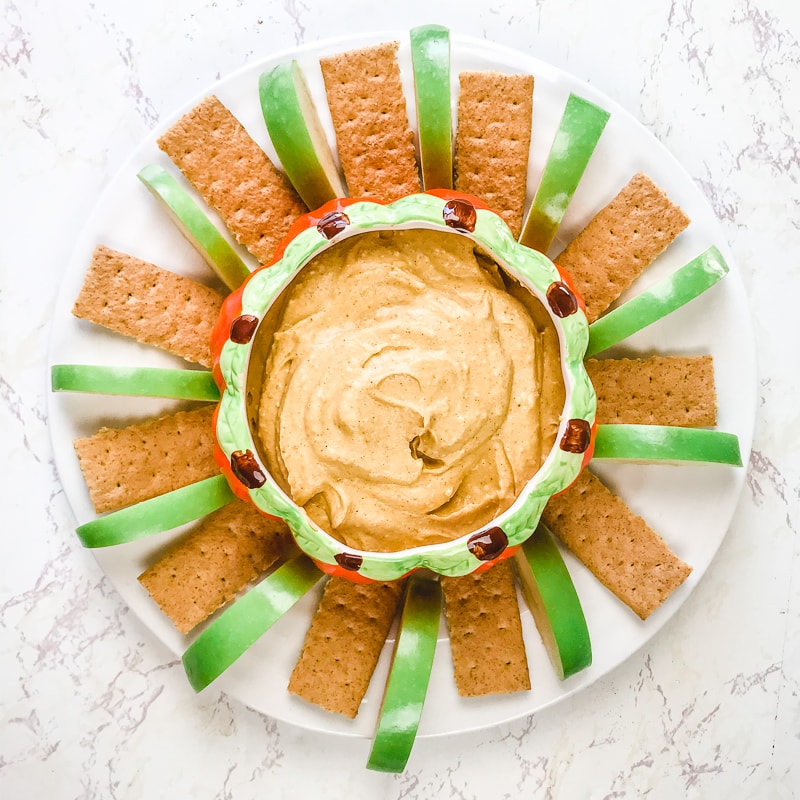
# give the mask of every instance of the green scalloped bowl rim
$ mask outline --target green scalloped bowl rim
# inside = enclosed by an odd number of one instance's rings
[[[214,370],[222,394],[214,421],[218,461],[238,496],[252,501],[263,513],[285,519],[298,544],[323,570],[359,581],[390,581],[423,567],[446,576],[463,576],[509,555],[534,532],[548,498],[569,488],[591,457],[596,409],[596,395],[583,364],[589,336],[583,303],[566,274],[543,254],[519,244],[502,218],[474,197],[450,191],[436,191],[409,195],[389,204],[371,200],[336,200],[301,218],[291,231],[272,263],[253,272],[242,287],[228,298],[213,338]],[[348,547],[317,526],[276,483],[261,460],[247,420],[246,387],[250,355],[255,335],[243,344],[229,339],[231,317],[248,314],[262,319],[273,302],[313,257],[351,236],[370,231],[391,229],[429,229],[471,238],[507,272],[534,293],[553,320],[558,335],[566,397],[554,446],[536,474],[530,479],[509,508],[477,530],[447,542],[390,552],[363,551]],[[253,452],[263,474],[263,485],[246,489],[234,475],[229,462],[234,451]],[[490,560],[479,560],[467,547],[469,541],[499,527],[507,538],[507,549]],[[454,199],[466,200],[477,210],[474,231],[453,228],[444,221],[445,206]],[[546,300],[547,288],[556,282],[567,285],[578,301],[578,310],[563,318],[555,314]],[[584,452],[568,452],[559,447],[570,420],[585,420],[592,432],[592,440]],[[316,226],[324,216],[344,211],[349,222],[343,230],[328,239]],[[343,568],[336,556],[357,568]]]

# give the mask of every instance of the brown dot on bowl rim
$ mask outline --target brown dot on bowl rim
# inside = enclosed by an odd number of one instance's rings
[[[363,563],[363,556],[353,553],[344,552],[335,554],[334,557],[335,561],[344,569],[350,571],[358,571],[361,567]]]
[[[565,432],[559,444],[560,449],[564,451],[577,454],[584,453],[589,446],[591,439],[591,426],[589,422],[583,419],[570,419]]]
[[[443,211],[443,218],[446,225],[457,230],[462,230],[473,232],[477,221],[477,215],[475,207],[467,201],[462,199],[453,199],[444,204]]]
[[[333,211],[324,215],[317,223],[317,229],[321,235],[330,240],[343,231],[351,223],[349,218],[343,211]]]
[[[263,486],[266,481],[266,475],[264,470],[251,451],[248,449],[245,451],[239,450],[235,451],[231,454],[230,461],[231,469],[238,480],[250,489],[254,489]]]
[[[564,318],[577,312],[579,305],[577,297],[567,285],[561,281],[555,281],[547,289],[546,296],[548,303],[554,314],[560,318]]]
[[[230,330],[230,340],[237,344],[247,344],[251,339],[258,325],[259,320],[256,316],[249,314],[243,314],[233,320]]]
[[[476,534],[468,539],[467,548],[478,560],[485,561],[491,560],[501,555],[508,545],[508,539],[503,530],[499,527],[495,527]]]

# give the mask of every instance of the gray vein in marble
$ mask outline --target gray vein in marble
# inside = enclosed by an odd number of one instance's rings
[[[133,39],[120,32],[115,22],[109,22],[106,15],[99,21],[107,34],[112,38],[118,55],[125,70],[127,85],[124,91],[125,96],[133,99],[136,112],[149,129],[153,127],[158,123],[160,116],[152,99],[147,95],[142,87],[138,72],[138,58]],[[92,6],[92,10],[97,10],[96,6]]]
[[[163,684],[153,686],[147,691],[128,690],[125,686],[135,675],[144,676],[150,672],[159,672],[161,667],[148,671],[137,670],[137,665],[142,659],[141,654],[133,651],[123,660],[123,667],[114,677],[105,691],[96,698],[93,709],[106,711],[113,715],[121,731],[130,734],[143,724],[151,707],[164,690]]]
[[[768,12],[764,12],[759,8],[754,7],[751,0],[746,0],[741,14],[732,14],[731,21],[734,25],[741,24],[747,24],[751,27],[753,42],[756,52],[761,54],[763,60],[770,51],[780,52],[785,42],[796,48],[798,43],[796,38],[787,30],[781,28],[779,21]],[[772,85],[778,88],[778,84],[770,81]]]
[[[652,657],[649,653],[639,674],[636,690],[636,706],[643,691],[656,692],[663,710],[659,716],[662,729],[663,745],[658,753],[647,752],[625,772],[620,772],[612,785],[615,789],[625,787],[634,768],[648,767],[657,762],[661,762],[667,753],[672,753],[680,767],[680,773],[686,790],[696,786],[704,775],[723,773],[722,753],[716,747],[711,761],[696,762],[691,751],[692,744],[703,739],[711,723],[720,711],[721,705],[717,704],[698,719],[698,702],[706,697],[706,691],[679,709],[672,705],[663,687],[656,679],[652,662]]]
[[[225,693],[221,692],[216,700],[208,703],[204,710],[213,724],[213,728],[225,737],[239,735],[237,716],[244,714],[247,718],[255,720],[261,736],[259,750],[262,755],[252,768],[247,776],[247,782],[257,785],[280,765],[285,755],[285,751],[281,739],[280,728],[275,720],[259,712],[241,705],[233,700]],[[233,774],[232,770],[227,776],[226,781],[232,780]],[[227,798],[229,794],[217,794],[218,798]]]
[[[759,507],[763,503],[765,496],[765,486],[771,489],[786,507],[800,496],[800,487],[790,488],[786,479],[774,462],[767,455],[754,448],[751,452],[746,480],[754,501]]]
[[[5,377],[0,374],[0,398],[4,405],[19,424],[23,424],[23,417],[21,411],[21,401],[19,396],[15,389]]]
[[[284,0],[284,10],[291,20],[294,30],[295,44],[299,45],[305,42],[306,28],[303,22],[303,13],[308,12],[311,10],[308,6],[298,0]]]
[[[28,71],[34,53],[31,34],[23,27],[21,14],[15,4],[6,0],[3,18],[3,27],[1,36],[0,63],[5,67],[10,68],[17,72],[24,81],[28,90],[23,96],[25,103],[19,118],[25,126],[34,131],[45,140],[49,138],[42,124],[49,112],[41,99]]]
[[[284,749],[281,742],[280,730],[275,720],[257,712],[253,712],[261,722],[262,729],[265,736],[261,747],[263,754],[260,763],[253,771],[252,776],[253,780],[271,772],[279,765],[285,755]]]
[[[236,708],[228,696],[224,693],[220,693],[219,698],[209,708],[214,727],[222,736],[229,736],[237,733],[236,722]],[[257,712],[252,712],[260,716]]]
[[[537,726],[535,715],[530,715],[511,728],[507,733],[500,737],[499,741],[509,743],[513,742],[515,757],[521,768],[520,777],[516,785],[518,792],[522,793],[528,790],[526,784],[533,779],[535,792],[545,791],[544,798],[550,798],[553,787],[550,759],[535,750],[535,739],[534,732]],[[571,757],[568,762],[559,762],[559,767],[568,768]],[[527,749],[534,749],[532,754]],[[520,722],[522,727],[517,729]]]
[[[230,787],[231,779],[238,766],[237,764],[229,764],[221,790],[214,795],[214,800],[233,800],[234,796],[233,791]]]
[[[392,776],[395,784],[399,785],[400,790],[396,797],[400,800],[404,798],[411,798],[420,796],[415,792],[419,787],[420,781],[419,776],[410,771],[399,775]]]
[[[684,37],[684,42],[681,48],[686,65],[693,65],[697,68],[704,82],[708,87],[708,82],[705,63],[713,49],[713,45],[709,45],[705,48],[698,42],[698,38],[702,40],[704,33],[698,26],[694,13],[693,0],[673,0],[670,7],[667,18],[667,29],[662,36],[662,41],[666,42],[672,32],[677,31]]]
[[[780,674],[782,668],[777,664],[773,664],[765,670],[748,675],[738,674],[724,685],[730,686],[730,693],[733,695],[742,695],[746,694],[755,688],[759,688],[766,693],[767,689],[767,681],[770,676],[777,673]]]
[[[672,1],[665,23],[665,31],[660,35],[658,44],[650,63],[647,72],[643,73],[639,93],[639,114],[644,123],[653,131],[656,136],[663,136],[669,133],[669,126],[659,132],[658,127],[660,121],[658,117],[649,118],[644,102],[649,98],[649,85],[658,80],[662,60],[667,47],[669,31],[672,24],[672,20],[675,10],[676,0]]]
[[[441,790],[447,786],[450,791],[448,797],[454,800],[469,800],[469,798],[455,782],[454,779],[460,776],[463,766],[461,759],[458,759],[456,763],[447,767],[446,772],[446,777],[439,785],[439,790],[438,795],[441,796]]]
[[[24,448],[38,463],[42,463],[42,458],[37,452],[31,441],[29,425],[32,420],[42,425],[46,424],[46,413],[37,405],[26,403],[15,388],[11,384],[4,375],[0,375],[0,401],[19,425]],[[57,482],[53,485],[58,485],[56,472],[53,464],[52,478]],[[25,418],[30,414],[30,419]]]
[[[798,102],[796,92],[784,92],[785,82],[774,75],[776,69],[784,66],[789,74],[795,73],[797,65],[800,61],[800,44],[795,36],[768,12],[756,7],[748,0],[741,12],[730,17],[732,24],[749,26],[755,50],[760,59],[758,66],[749,66],[744,75],[745,82],[765,82],[773,93],[775,106],[779,111],[781,130],[752,115],[750,117],[756,137],[755,142],[744,149],[737,159],[737,166],[741,166],[741,159],[745,154],[769,165],[775,170],[788,172],[800,168],[800,143],[795,135],[790,110],[796,115]],[[773,138],[780,133],[784,141],[768,140],[770,134]],[[787,103],[792,103],[791,109],[787,109]]]
[[[30,63],[33,52],[30,42],[30,35],[21,25],[22,20],[18,9],[15,4],[6,0],[3,11],[2,49],[0,51],[0,62],[7,66],[18,67],[25,75],[21,62]]]
[[[729,187],[721,188],[714,183],[711,178],[712,172],[707,162],[703,162],[706,172],[706,177],[697,180],[719,220],[736,224],[740,213],[739,203],[742,198]]]
[[[766,121],[750,115],[750,120],[755,138],[736,154],[735,161],[736,169],[744,169],[746,159],[761,163],[777,174],[800,171],[800,142],[791,131],[783,132],[778,130]],[[782,110],[781,115],[782,121],[790,125],[788,116]],[[783,141],[775,138],[780,135]],[[779,96],[777,102],[783,102]]]

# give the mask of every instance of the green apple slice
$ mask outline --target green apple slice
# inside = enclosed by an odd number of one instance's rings
[[[367,767],[373,770],[388,772],[400,772],[404,769],[413,746],[422,712],[433,663],[441,612],[441,587],[439,581],[416,573],[409,579],[390,669]]]
[[[572,580],[560,551],[550,531],[541,522],[533,534],[514,555],[515,564],[525,598],[557,675],[562,680],[589,666],[592,661],[591,641],[583,610]]]
[[[713,246],[647,290],[606,314],[589,326],[589,342],[586,354],[587,358],[605,350],[681,307],[715,285],[730,270],[719,250]]]
[[[105,515],[78,527],[75,531],[85,547],[92,548],[105,547],[129,542],[167,531],[206,515],[234,500],[235,496],[223,475],[217,475]]]
[[[195,691],[199,692],[217,678],[229,667],[322,578],[323,574],[306,555],[299,554],[285,563],[254,586],[225,610],[205,629],[185,652],[182,660],[190,684]]]
[[[159,165],[151,164],[141,169],[137,176],[153,195],[162,202],[172,220],[187,239],[201,255],[209,266],[231,290],[237,289],[249,275],[250,270],[228,241],[220,232],[188,192],[176,179],[173,175]]]
[[[302,72],[295,60],[279,65],[259,77],[259,94],[262,113],[273,145],[289,179],[309,209],[315,209],[332,199],[346,195],[341,178]]]
[[[453,157],[450,80],[450,46],[449,29],[439,25],[423,25],[410,30],[410,40],[416,102],[420,160],[424,189],[451,189],[453,178]]]
[[[210,372],[197,370],[72,364],[59,364],[51,366],[51,386],[53,391],[64,391],[116,395],[160,397],[164,398],[205,401],[219,400],[219,391]]]
[[[649,462],[654,461],[689,462],[703,462],[742,466],[742,462],[738,437],[734,434],[714,430],[668,426],[625,424],[602,424],[597,426],[597,432],[593,459]]]
[[[609,118],[609,112],[578,96],[570,94],[546,162],[540,183],[523,227],[520,243],[544,253],[548,250]]]

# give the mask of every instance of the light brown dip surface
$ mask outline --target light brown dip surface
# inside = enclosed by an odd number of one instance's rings
[[[412,230],[364,234],[347,239],[316,257],[290,286],[268,357],[257,428],[269,469],[280,485],[324,529],[349,546],[365,550],[390,551],[450,540],[475,530],[509,507],[551,449],[565,399],[556,331],[538,300],[515,283],[507,288],[496,264],[474,253],[474,244],[465,236],[434,231]]]

